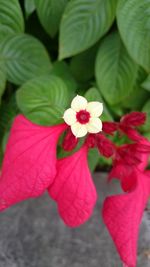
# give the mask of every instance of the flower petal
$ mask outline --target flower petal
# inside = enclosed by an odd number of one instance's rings
[[[113,239],[119,254],[123,262],[128,266],[136,266],[137,249],[137,245],[139,229],[140,224],[143,212],[149,197],[150,191],[150,181],[149,176],[140,172],[134,172],[133,176],[133,180],[137,182],[134,187],[132,183],[131,185],[134,190],[129,193],[125,194],[116,195],[116,196],[107,197],[104,203],[103,210],[103,215],[104,221]]]
[[[71,126],[71,130],[74,135],[78,138],[78,137],[82,137],[86,135],[87,134],[87,130],[86,125],[82,124],[81,124],[78,122],[77,122],[72,125]]]
[[[78,111],[86,109],[87,105],[87,101],[86,98],[83,97],[79,95],[78,95],[72,100],[71,104],[71,108],[75,111],[78,112]]]
[[[57,166],[57,174],[54,181],[52,185],[48,190],[51,197],[57,202],[60,215],[66,224],[71,227],[75,227],[80,225],[87,221],[91,215],[93,211],[94,206],[96,202],[97,196],[96,190],[92,180],[88,166],[87,159],[87,147],[83,146],[81,149],[70,156],[59,160]]]
[[[102,131],[102,123],[100,119],[98,118],[91,118],[88,124],[86,124],[87,131],[90,133],[97,133],[101,131]]]
[[[67,109],[64,113],[63,118],[65,122],[69,125],[71,125],[75,123],[76,121],[76,112],[71,108]]]
[[[102,114],[103,110],[103,104],[99,102],[93,101],[94,102],[89,102],[87,105],[87,106],[86,110],[90,113],[91,117],[98,117]]]
[[[7,208],[11,205],[26,199],[30,197],[36,197],[42,194],[48,186],[52,183],[54,178],[56,174],[56,147],[58,138],[63,131],[67,127],[66,124],[63,124],[51,127],[44,127],[36,125],[32,123],[23,116],[19,115],[15,120],[12,127],[8,143],[6,149],[5,155],[2,168],[2,173],[0,183],[0,210]]]

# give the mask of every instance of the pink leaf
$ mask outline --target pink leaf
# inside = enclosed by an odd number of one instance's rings
[[[47,187],[52,183],[56,173],[56,149],[57,141],[59,137],[63,130],[65,130],[66,126],[65,124],[60,125],[51,127],[44,127],[36,125],[32,123],[23,116],[19,115],[15,120],[12,127],[9,139],[7,146],[2,168],[2,173],[0,183],[0,211],[18,202],[26,199],[30,197],[36,197],[42,194]]]
[[[129,193],[125,194],[116,195],[116,196],[107,197],[104,203],[103,210],[103,218],[106,225],[110,233],[115,244],[119,254],[122,260],[127,266],[132,267],[136,267],[136,261],[137,245],[139,228],[143,212],[149,197],[150,191],[150,179],[147,175],[138,171],[134,173],[133,180],[135,181],[134,190]],[[131,185],[133,189],[133,182]]]
[[[97,197],[96,191],[90,173],[87,162],[87,147],[84,145],[81,149],[70,156],[59,160],[57,166],[57,174],[54,181],[52,185],[49,189],[49,193],[53,199],[57,202],[60,215],[66,224],[71,227],[76,227],[88,220],[92,213]]]

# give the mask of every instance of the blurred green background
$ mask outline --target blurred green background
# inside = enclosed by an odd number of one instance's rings
[[[51,125],[61,122],[61,118],[64,111],[70,104],[71,99],[77,94],[83,95],[89,100],[97,100],[104,102],[104,112],[102,116],[103,121],[108,121],[118,120],[122,115],[131,111],[143,111],[147,112],[147,123],[142,127],[141,131],[146,137],[150,138],[150,78],[149,74],[150,70],[150,0],[58,0],[0,0],[0,163],[2,160],[9,132],[13,119],[18,113],[22,113],[28,118],[35,123],[43,125]],[[94,170],[97,165],[109,166],[110,161],[106,161],[99,157],[96,151],[92,150],[89,155],[90,168]]]

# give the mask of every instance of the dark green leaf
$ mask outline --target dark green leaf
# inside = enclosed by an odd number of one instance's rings
[[[150,71],[150,1],[148,0],[119,0],[117,11],[117,18],[119,30],[121,34],[123,40],[128,50],[128,51],[133,59],[144,68],[149,71]]]
[[[59,77],[64,81],[67,86],[71,96],[72,98],[75,91],[77,88],[77,84],[69,68],[69,67],[66,62],[62,61],[56,61],[53,65],[53,67],[51,71],[51,73]]]
[[[94,44],[107,32],[111,25],[114,19],[116,10],[117,0],[93,0],[95,1],[87,0],[71,0],[68,4],[63,15],[60,28],[59,58],[60,59],[75,55],[85,50],[90,47]]]
[[[137,76],[132,90],[127,98],[120,104],[123,106],[132,110],[141,110],[141,109],[146,101],[149,97],[149,93],[145,90],[142,88],[141,84],[145,78],[146,76],[146,75],[145,71],[141,68],[140,67],[137,73]]]
[[[27,18],[34,12],[35,8],[35,0],[24,0],[25,2],[24,1],[25,9],[26,16]]]
[[[149,76],[146,78],[146,81],[145,79],[141,86],[145,89],[150,92],[150,75],[147,75]]]
[[[48,34],[53,37],[57,32],[58,30],[61,18],[62,15],[65,7],[68,1],[69,0],[58,0],[60,1],[54,0],[35,0],[36,10],[37,8],[37,13],[41,23]]]
[[[22,86],[17,92],[17,102],[20,109],[25,115],[27,117],[32,121],[39,124],[44,125],[51,125],[59,123],[62,119],[63,114],[64,110],[69,104],[69,99],[68,90],[65,84],[61,79],[53,75],[48,76],[44,76],[38,77],[29,81]]]
[[[78,55],[74,56],[71,60],[71,62],[70,67],[73,74],[76,79],[80,82],[85,82],[94,77],[94,74],[95,60],[98,47],[97,43],[96,45],[84,52]]]
[[[22,11],[18,0],[0,0],[0,33],[4,33],[2,34],[5,35],[8,33],[19,33],[24,31],[24,23]]]
[[[88,155],[88,159],[89,167],[92,173],[94,171],[99,161],[99,158],[100,156],[97,149],[90,149]]]
[[[3,101],[0,107],[0,113],[1,117],[0,122],[0,139],[2,138],[5,132],[8,132],[11,126],[12,122],[14,118],[17,114],[19,110],[18,109],[16,102],[15,96],[13,94],[8,102],[4,101]]]
[[[96,78],[99,89],[107,102],[112,105],[117,104],[121,101],[128,96],[132,89],[136,76],[137,70],[137,66],[135,62],[131,58],[128,54],[118,34],[119,33],[114,32],[106,37],[102,42],[100,46],[96,61]]]
[[[2,142],[2,150],[4,154],[6,147],[9,135],[9,132],[6,132],[3,137]]]
[[[0,62],[0,104],[1,102],[1,97],[5,89],[6,81],[6,77],[5,66],[4,62]]]
[[[14,83],[19,85],[32,78],[39,75],[50,72],[51,65],[49,57],[47,52],[45,48],[41,42],[37,39],[29,35],[25,34],[17,34],[19,35],[15,35],[9,36],[3,40],[3,41],[0,48],[1,52],[3,58],[1,59],[5,62],[6,66],[7,76],[8,80]]]

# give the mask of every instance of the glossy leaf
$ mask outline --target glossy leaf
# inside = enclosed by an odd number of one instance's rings
[[[54,75],[48,76],[42,76],[31,80],[26,83],[18,90],[17,95],[17,102],[20,109],[25,115],[28,118],[35,123],[43,125],[51,125],[59,123],[62,119],[63,113],[65,108],[69,103],[68,89],[62,80]]]
[[[35,0],[36,10],[37,8],[37,13],[41,23],[48,34],[53,37],[57,32],[58,30],[61,18],[62,15],[65,7],[68,1],[69,0],[58,0],[60,1],[52,0]]]
[[[150,2],[146,0],[119,0],[117,11],[117,18],[119,30],[124,43],[126,46],[129,53],[134,60],[140,65],[147,70],[150,71],[150,33],[149,35],[150,29]]]
[[[135,62],[131,58],[128,54],[117,32],[114,32],[106,37],[102,42],[100,46],[96,61],[96,78],[99,89],[106,101],[110,104],[116,104],[128,96],[132,89],[136,76],[137,70],[137,66]]]
[[[63,15],[60,27],[59,57],[60,59],[75,55],[85,50],[90,47],[94,44],[107,32],[111,25],[113,21],[115,16],[117,0],[97,0],[93,1],[89,0],[71,0],[68,4]]]
[[[20,34],[18,35],[12,35],[5,38],[1,44],[0,50],[4,61],[6,65],[6,69],[7,75],[8,80],[14,83],[19,85],[32,78],[39,75],[50,72],[51,65],[49,57],[47,52],[45,48],[41,42],[34,37],[31,36],[26,34]]]
[[[71,59],[70,68],[74,76],[77,80],[77,81],[81,82],[85,82],[89,80],[94,76],[95,60],[98,47],[98,44],[96,44],[96,45],[86,51],[83,52],[75,56]]]
[[[24,0],[25,2],[24,3],[26,16],[27,18],[32,14],[35,9],[35,0]]]
[[[142,84],[142,87],[148,91],[150,92],[150,75],[148,75],[148,76],[144,81]]]
[[[149,96],[148,92],[145,90],[143,90],[144,86],[144,84],[142,84],[143,80],[146,78],[146,74],[144,70],[141,68],[139,68],[137,73],[135,82],[133,86],[133,88],[129,95],[121,104],[123,107],[130,108],[132,110],[141,110],[141,109],[148,98]]]
[[[51,71],[51,73],[59,77],[64,81],[68,88],[70,94],[72,98],[74,93],[77,88],[77,83],[70,70],[69,67],[66,62],[62,61],[56,61],[53,65],[53,67]]]
[[[0,0],[0,33],[2,33],[5,35],[8,33],[20,33],[24,31],[24,21],[22,11],[18,0]]]

